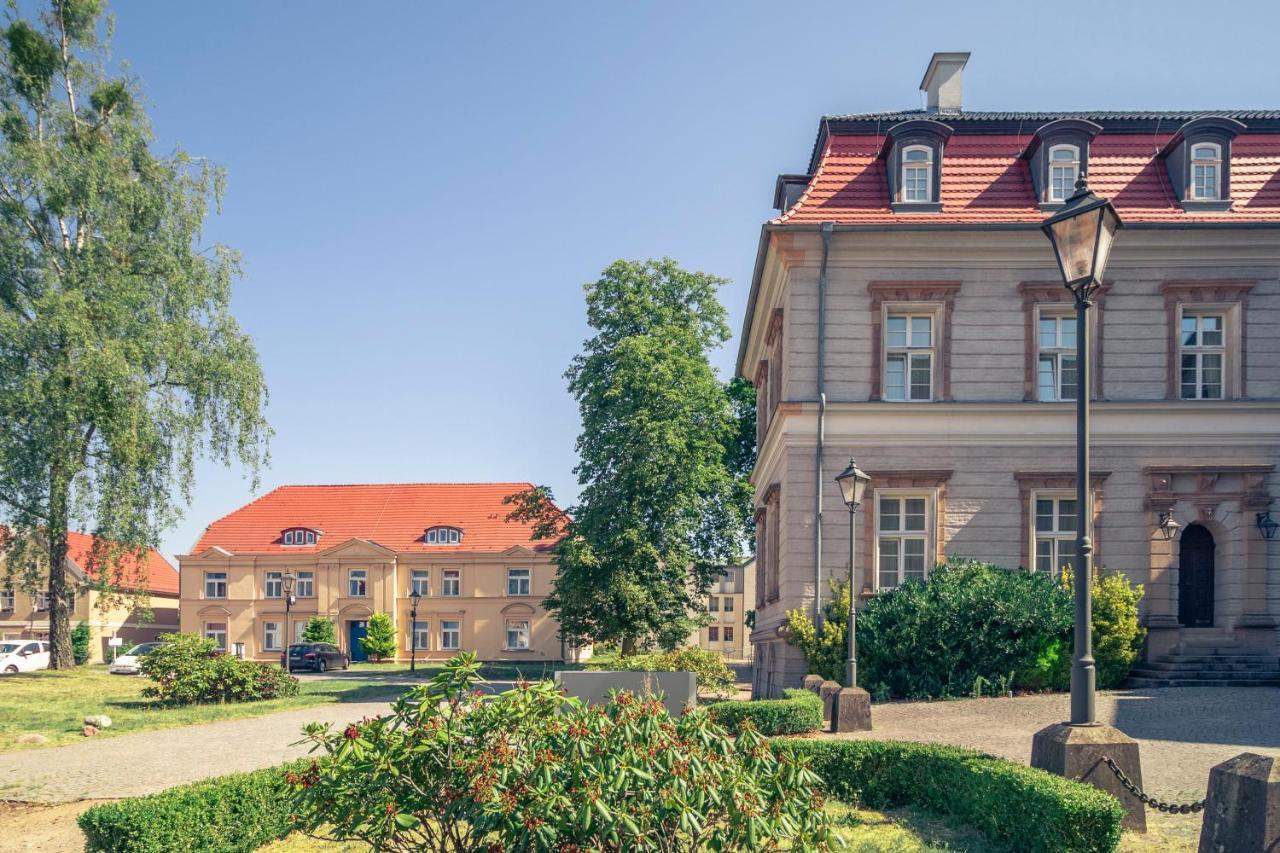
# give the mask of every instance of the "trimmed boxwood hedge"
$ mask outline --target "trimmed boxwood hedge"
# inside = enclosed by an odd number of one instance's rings
[[[825,780],[830,796],[876,809],[913,805],[935,814],[950,815],[1003,846],[1020,851],[1054,853],[1112,853],[1119,843],[1125,811],[1116,798],[1094,787],[965,748],[910,742],[851,740],[776,739],[772,742],[811,757],[813,770]]]
[[[80,815],[77,821],[86,838],[85,850],[115,853],[168,853],[172,851],[216,851],[220,853],[249,853],[272,841],[287,836],[293,829],[290,814],[292,792],[283,780],[287,767],[277,766],[247,773],[233,774],[173,788],[156,794],[93,806]]]
[[[744,720],[751,720],[758,732],[765,735],[800,734],[819,730],[823,724],[823,702],[816,693],[800,689],[786,689],[783,699],[763,700],[738,700],[717,702],[707,706],[712,719],[735,734],[739,733]]]

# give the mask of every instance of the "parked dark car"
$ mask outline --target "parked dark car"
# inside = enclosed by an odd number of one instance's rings
[[[348,655],[334,645],[323,643],[301,643],[289,645],[286,653],[282,653],[282,664],[286,663],[284,654],[287,654],[287,667],[290,672],[301,669],[324,672],[328,669],[349,669],[350,659]]]

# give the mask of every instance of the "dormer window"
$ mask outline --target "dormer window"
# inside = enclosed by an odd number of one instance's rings
[[[1080,173],[1080,148],[1075,145],[1064,144],[1051,147],[1049,157],[1050,180],[1049,185],[1049,200],[1053,202],[1063,202],[1073,194],[1076,182]]]
[[[1162,148],[1159,155],[1164,160],[1170,181],[1183,209],[1189,212],[1221,212],[1231,210],[1231,147],[1235,138],[1246,127],[1243,123],[1224,116],[1205,116],[1185,123]]]
[[[931,192],[932,184],[933,157],[932,150],[925,146],[909,146],[903,152],[902,183],[902,200],[908,202],[932,202]]]
[[[1205,143],[1192,146],[1191,163],[1191,198],[1195,200],[1220,200],[1221,147],[1215,143]]]
[[[429,545],[455,545],[460,543],[462,538],[462,532],[459,528],[444,526],[440,526],[427,529],[424,536],[425,543]]]
[[[938,121],[920,119],[900,123],[889,128],[879,155],[885,162],[885,171],[888,177],[890,206],[894,213],[931,213],[940,211],[940,184],[944,147],[952,132],[952,128]]]
[[[318,531],[307,528],[290,528],[284,530],[282,534],[282,541],[285,546],[298,546],[315,545],[318,538]]]
[[[1102,130],[1101,125],[1083,119],[1059,119],[1047,123],[1038,128],[1021,156],[1029,165],[1030,174],[1040,208],[1047,211],[1059,209],[1074,194],[1076,183],[1080,175],[1089,169],[1089,149],[1092,141]]]

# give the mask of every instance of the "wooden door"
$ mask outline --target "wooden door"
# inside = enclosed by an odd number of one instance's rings
[[[1181,535],[1179,563],[1179,621],[1184,627],[1212,627],[1214,619],[1214,541],[1210,532],[1202,525],[1192,523]]]

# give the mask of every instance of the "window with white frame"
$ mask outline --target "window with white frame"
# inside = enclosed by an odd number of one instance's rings
[[[933,150],[927,146],[909,146],[902,151],[902,184],[901,197],[904,202],[932,202]]]
[[[203,628],[203,636],[207,639],[212,639],[215,643],[215,651],[227,651],[227,624],[224,622],[205,622]]]
[[[282,536],[283,545],[293,546],[314,545],[317,540],[317,534],[315,530],[304,528],[291,528],[283,531]]]
[[[530,622],[526,619],[519,619],[515,620],[506,620],[506,650],[527,650],[530,646]]]
[[[462,531],[458,528],[442,526],[427,529],[424,536],[424,540],[426,544],[435,545],[442,545],[459,544],[462,537]]]
[[[300,643],[304,642],[304,636],[307,625],[307,620],[302,620],[293,622],[293,643]]]
[[[283,597],[283,572],[265,572],[264,585],[264,596],[267,598],[279,598]]]
[[[1034,540],[1035,570],[1057,577],[1063,566],[1071,563],[1075,553],[1077,500],[1073,497],[1057,496],[1037,494],[1034,499],[1035,503]]]
[[[531,594],[531,570],[526,568],[508,568],[507,573],[507,595],[512,596],[527,596]]]
[[[445,570],[442,576],[441,591],[441,595],[445,597],[456,597],[460,596],[460,570]]]
[[[1049,150],[1049,201],[1064,201],[1072,195],[1080,172],[1080,149],[1074,145],[1056,145]]]
[[[429,650],[430,646],[430,623],[427,621],[417,621],[413,623],[411,642],[417,650]]]
[[[278,651],[281,647],[281,623],[277,621],[265,621],[263,624],[263,647],[264,651]]]
[[[38,612],[48,611],[50,609],[49,600],[49,595],[47,591],[42,590],[36,592],[34,598],[34,609]]]
[[[1200,143],[1192,146],[1191,159],[1191,167],[1190,198],[1194,200],[1220,200],[1221,148],[1217,143]]]
[[[714,643],[719,642],[719,626],[712,626],[708,628],[708,638],[709,642]]]
[[[723,638],[725,643],[730,645],[734,640],[734,626],[724,626],[723,631]]]
[[[314,580],[314,572],[310,571],[300,571],[295,573],[294,595],[298,598],[310,598],[315,597]]]
[[[15,590],[11,588],[0,589],[0,611],[14,611],[16,606]]]
[[[1225,328],[1225,317],[1221,314],[1202,312],[1184,312],[1181,317],[1180,344],[1181,399],[1222,399],[1224,395],[1224,364],[1226,351]]]
[[[719,598],[716,596],[710,596],[708,602],[708,608],[709,612],[715,613],[719,611]]]
[[[227,598],[227,572],[204,572],[204,598]]]
[[[350,569],[348,572],[348,597],[367,597],[367,569]]]
[[[1037,364],[1038,398],[1041,402],[1076,400],[1078,378],[1076,344],[1076,321],[1071,315],[1042,313],[1039,318],[1037,342],[1038,348]]]
[[[723,612],[728,613],[734,612],[734,601],[732,597],[724,597],[723,602]]]
[[[441,623],[441,641],[440,648],[443,650],[456,650],[460,648],[460,621],[443,620]]]
[[[411,587],[410,592],[412,595],[425,596],[429,595],[429,570],[413,570],[411,576]]]
[[[885,319],[885,399],[893,401],[927,401],[932,399],[934,324],[934,315],[930,313],[889,313]]]
[[[908,580],[925,580],[928,571],[929,525],[930,496],[921,495],[877,495],[877,539],[878,581],[880,590],[893,588]]]

